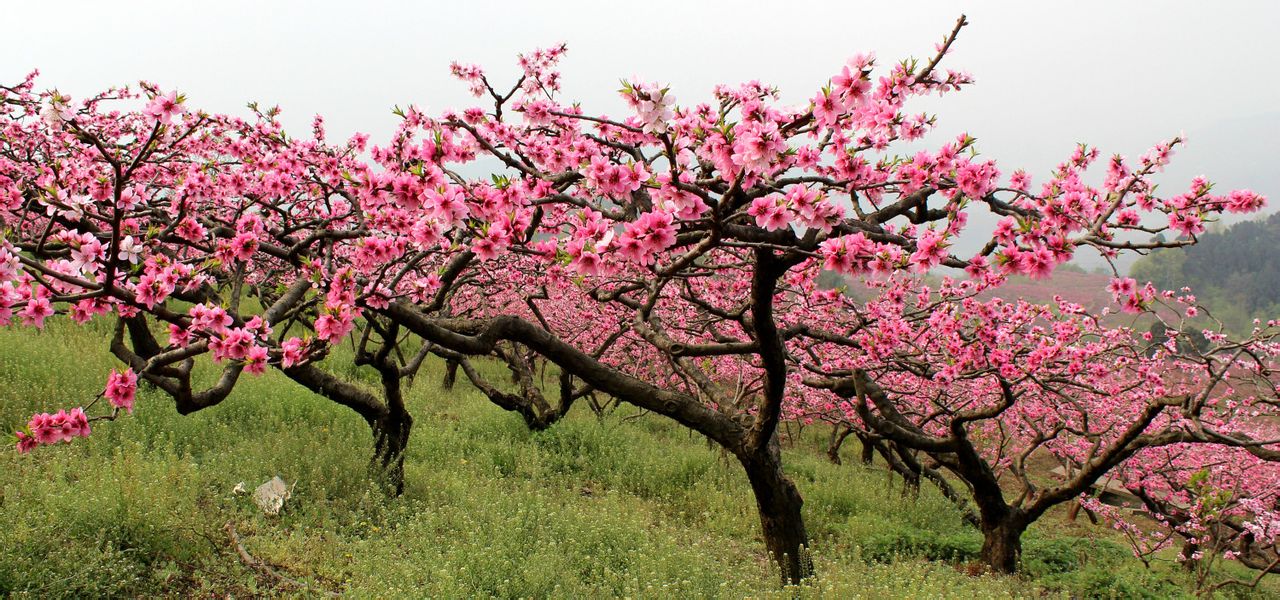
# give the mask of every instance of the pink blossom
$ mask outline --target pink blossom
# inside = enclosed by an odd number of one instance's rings
[[[118,373],[113,369],[108,379],[104,394],[113,407],[126,409],[131,414],[137,389],[137,376],[131,368]]]
[[[282,353],[281,366],[286,369],[302,363],[305,359],[306,342],[301,338],[295,337],[291,337],[281,345]]]
[[[939,264],[949,256],[945,239],[945,235],[932,229],[923,229],[916,240],[916,250],[909,258],[910,262],[920,270],[925,271]]]
[[[176,91],[172,91],[165,95],[161,95],[157,94],[147,105],[144,113],[153,118],[158,122],[162,124],[167,124],[171,122],[173,117],[186,111],[182,104],[184,99],[179,97]]]
[[[262,346],[254,345],[246,353],[244,358],[245,364],[245,371],[251,374],[260,375],[264,373],[267,365],[268,353],[268,349]]]
[[[1266,197],[1246,189],[1232,191],[1228,194],[1226,207],[1230,212],[1241,213],[1253,212],[1262,208],[1266,203]]]
[[[235,360],[245,359],[254,344],[254,337],[252,333],[243,328],[228,329],[223,335],[210,339],[209,346],[216,362],[228,359]]]
[[[23,432],[14,432],[17,439],[16,446],[17,451],[21,454],[26,454],[36,447],[38,443],[34,437],[30,436]]]
[[[794,217],[784,196],[778,195],[772,195],[753,200],[747,211],[748,215],[753,216],[758,226],[771,231],[787,227],[790,221]]]
[[[48,298],[44,297],[35,297],[28,300],[24,308],[18,312],[24,323],[33,326],[38,329],[42,329],[46,318],[53,315],[54,311]]]
[[[850,235],[829,239],[821,243],[819,249],[819,255],[823,260],[823,269],[849,275],[855,275],[867,270],[870,256],[874,245],[862,232]]]

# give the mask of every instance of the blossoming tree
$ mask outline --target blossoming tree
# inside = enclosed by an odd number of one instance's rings
[[[1125,535],[1139,558],[1149,562],[1157,552],[1182,544],[1177,558],[1186,570],[1194,574],[1197,590],[1206,594],[1229,584],[1255,588],[1267,574],[1280,573],[1280,506],[1277,502],[1277,478],[1280,474],[1275,455],[1259,457],[1256,451],[1229,445],[1178,444],[1147,452],[1124,467],[1115,479],[1139,499],[1137,514],[1149,519],[1134,518],[1133,507],[1120,507],[1104,504],[1094,497],[1083,503],[1104,516],[1114,527]],[[1251,579],[1209,577],[1223,560],[1235,561],[1257,571]]]
[[[963,483],[984,538],[982,557],[995,570],[1010,572],[1017,567],[1022,532],[1049,509],[1089,493],[1093,487],[1114,480],[1167,503],[1202,468],[1217,479],[1244,480],[1235,469],[1249,463],[1257,476],[1245,497],[1267,511],[1239,523],[1265,522],[1275,518],[1266,484],[1279,472],[1277,407],[1278,327],[1260,327],[1244,340],[1232,340],[1219,330],[1202,329],[1210,344],[1199,351],[1177,341],[1192,325],[1175,320],[1166,339],[1153,339],[1064,301],[1050,305],[975,299],[973,282],[944,282],[938,290],[893,280],[875,301],[860,304],[844,324],[853,333],[844,339],[828,338],[806,347],[805,384],[835,391],[835,397],[810,396],[797,410],[844,412],[851,426],[925,455],[934,469],[945,471]],[[1129,283],[1121,282],[1117,293],[1143,295],[1144,314],[1151,315],[1164,302],[1195,315],[1194,296],[1139,290],[1128,292]],[[929,473],[953,497],[957,495],[945,479]],[[1235,453],[1251,459],[1224,461],[1221,457]]]
[[[928,61],[907,60],[878,72],[874,56],[856,56],[802,106],[784,106],[773,88],[758,82],[718,87],[709,101],[681,107],[668,87],[634,80],[622,86],[631,114],[616,118],[590,114],[560,98],[559,46],[520,56],[522,75],[510,88],[497,88],[478,66],[452,66],[485,105],[431,116],[409,106],[390,141],[369,147],[363,135],[343,144],[327,143],[319,119],[311,140],[288,137],[270,110],[247,120],[186,110],[183,97],[142,86],[143,111],[111,108],[138,96],[116,89],[76,104],[55,93],[35,94],[32,81],[4,89],[0,197],[8,239],[0,257],[0,307],[32,327],[58,311],[80,321],[111,313],[119,322],[112,348],[130,368],[105,394],[117,408],[131,401],[134,375],[171,394],[182,413],[218,403],[242,375],[272,368],[361,414],[373,427],[380,462],[396,472],[412,425],[399,387],[433,353],[454,362],[490,399],[546,427],[582,396],[599,392],[667,417],[719,444],[741,462],[754,492],[766,544],[788,581],[809,575],[801,494],[783,471],[776,430],[801,400],[846,395],[849,383],[899,375],[858,361],[868,351],[875,361],[907,346],[869,348],[854,335],[867,330],[862,309],[815,285],[822,269],[844,273],[919,274],[934,268],[966,269],[972,289],[996,288],[1011,272],[1044,276],[1082,245],[1113,253],[1186,243],[1132,239],[1172,229],[1193,235],[1218,212],[1255,210],[1263,199],[1246,191],[1214,196],[1204,181],[1178,196],[1158,196],[1150,180],[1180,140],[1161,145],[1134,167],[1118,158],[1109,162],[1104,185],[1087,185],[1084,172],[1097,153],[1083,148],[1036,191],[1021,170],[1004,179],[994,162],[978,158],[968,135],[906,157],[894,149],[929,132],[934,118],[907,111],[912,97],[953,91],[971,82],[967,75],[940,65],[965,22],[962,18]],[[379,371],[380,396],[317,367],[333,344],[354,335],[358,362]],[[955,242],[976,210],[1002,219],[982,249],[970,257],[952,253]],[[34,418],[19,447],[68,439],[45,424],[81,421],[69,414]],[[208,390],[191,389],[192,358],[204,353],[222,365],[222,377]],[[471,357],[496,357],[510,366],[516,387],[485,382]],[[536,360],[559,368],[559,398],[551,403],[533,374]],[[966,304],[938,303],[939,318],[963,322]],[[168,342],[158,341],[148,319],[168,326]],[[487,177],[469,177],[473,162],[494,168]]]

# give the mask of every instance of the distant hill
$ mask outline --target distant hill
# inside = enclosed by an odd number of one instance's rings
[[[1080,304],[1092,312],[1099,311],[1103,308],[1114,304],[1110,295],[1106,290],[1110,277],[1106,275],[1081,272],[1060,268],[1048,279],[1035,280],[1019,276],[1013,277],[1005,284],[982,295],[983,298],[998,297],[1008,300],[1023,299],[1036,304],[1048,304],[1053,302],[1056,295],[1070,302]]]
[[[1248,331],[1254,318],[1265,319],[1280,318],[1280,214],[1274,214],[1264,219],[1242,222],[1200,236],[1197,243],[1187,248],[1159,250],[1136,262],[1131,270],[1132,277],[1140,281],[1152,281],[1160,288],[1177,289],[1187,285],[1216,317],[1237,332]]]
[[[1011,277],[1007,283],[980,295],[983,300],[997,297],[1007,300],[1023,299],[1036,304],[1049,304],[1054,302],[1054,296],[1060,296],[1067,301],[1079,304],[1093,312],[1115,304],[1106,289],[1111,276],[1094,273],[1088,273],[1072,265],[1058,267],[1051,278],[1036,280],[1020,276]],[[846,295],[864,301],[873,299],[874,294],[857,280],[845,278],[832,272],[824,272],[819,281],[820,286],[826,288],[846,286]]]
[[[1208,120],[1187,130],[1187,143],[1178,149],[1167,170],[1154,176],[1162,195],[1172,195],[1185,191],[1193,177],[1206,176],[1214,183],[1214,193],[1224,193],[1235,189],[1248,188],[1265,196],[1271,200],[1263,214],[1273,214],[1280,202],[1280,170],[1273,165],[1280,156],[1280,111],[1263,113]],[[1095,252],[1082,248],[1074,262],[1088,269],[1106,265],[1105,261]],[[1134,253],[1122,253],[1114,261],[1123,273],[1140,259]],[[1258,216],[1223,215],[1221,222],[1229,226]]]

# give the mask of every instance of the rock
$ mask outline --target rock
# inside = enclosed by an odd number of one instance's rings
[[[284,480],[276,476],[254,489],[253,500],[265,514],[273,516],[278,515],[284,503],[291,495],[291,491]]]

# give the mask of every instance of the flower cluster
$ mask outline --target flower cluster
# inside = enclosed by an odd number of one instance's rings
[[[87,437],[91,432],[88,420],[82,408],[77,407],[70,411],[60,410],[56,413],[39,413],[33,416],[28,423],[26,432],[16,432],[17,442],[16,446],[18,451],[22,453],[28,452],[39,445],[51,445],[63,442],[68,442],[78,437]]]

